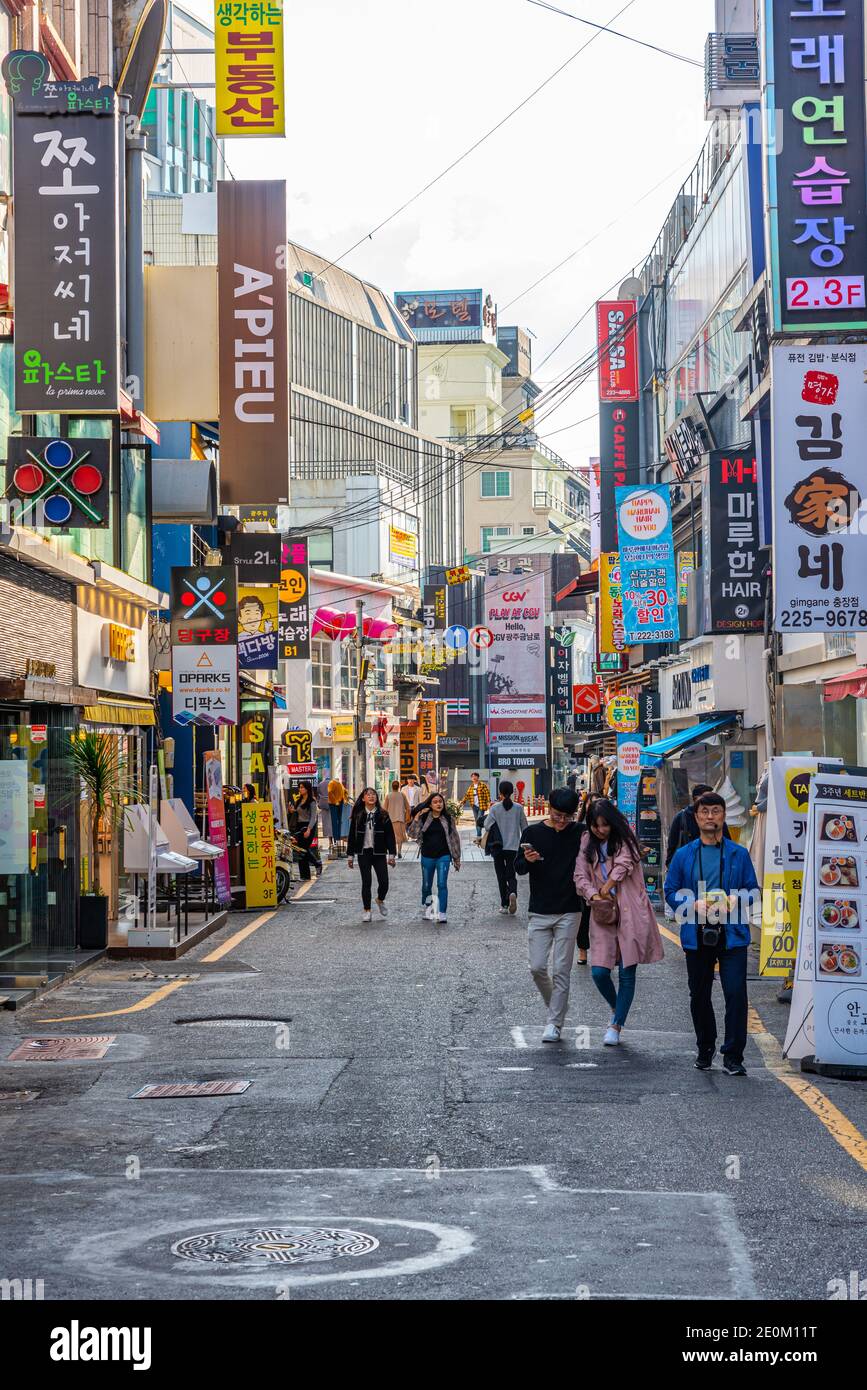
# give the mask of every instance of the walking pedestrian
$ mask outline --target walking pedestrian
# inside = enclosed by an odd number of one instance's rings
[[[357,855],[362,885],[363,921],[370,922],[372,917],[372,877],[375,872],[377,883],[377,906],[383,918],[387,916],[385,901],[389,890],[388,867],[395,864],[396,845],[393,825],[386,811],[382,808],[377,791],[371,787],[366,787],[352,808],[347,846],[347,866],[352,869]]]
[[[418,779],[415,774],[409,774],[402,789],[412,813],[421,801],[421,791],[418,783]]]
[[[312,864],[318,877],[322,872],[322,865],[318,849],[318,807],[311,782],[302,780],[294,800],[291,831],[297,843],[299,854],[299,873],[302,880],[310,880],[311,876],[310,868]]]
[[[459,834],[441,793],[434,793],[428,801],[420,803],[415,809],[408,832],[409,839],[419,841],[422,872],[422,903],[425,919],[443,923],[447,922],[448,884],[449,869],[453,866],[458,873],[461,865],[461,850]],[[433,887],[435,877],[437,886],[437,906],[433,900]]]
[[[747,956],[751,937],[750,920],[759,884],[747,849],[724,836],[726,807],[723,796],[709,791],[699,798],[694,809],[700,837],[675,852],[665,882],[665,897],[674,912],[686,958],[692,1016],[698,1048],[695,1068],[710,1071],[716,1050],[717,1028],[711,994],[717,964],[725,1002],[725,1040],[722,1047],[723,1069],[731,1076],[747,1075],[743,1063],[748,1023]]]
[[[576,886],[590,907],[591,974],[596,987],[614,1012],[602,1042],[607,1046],[617,1046],[634,998],[638,965],[662,961],[664,954],[661,937],[644,881],[641,849],[626,819],[609,800],[596,800],[589,809],[587,819],[588,831],[578,857],[575,873]],[[619,988],[615,989],[612,974],[615,964],[619,969]]]
[[[391,783],[391,789],[386,799],[385,810],[393,826],[396,845],[396,859],[402,859],[402,847],[407,838],[406,826],[411,814],[411,810],[405,794],[401,791],[399,781],[395,779]]]
[[[478,772],[472,772],[470,784],[461,801],[461,806],[469,804],[474,817],[476,828],[476,843],[480,844],[485,818],[491,805],[490,791],[487,783],[482,781]]]
[[[712,791],[711,787],[705,784],[696,784],[692,789],[692,804],[678,812],[672,820],[667,845],[665,868],[669,867],[677,850],[698,839],[700,834],[696,814],[696,806],[702,796]],[[731,838],[727,825],[724,830],[725,838]]]
[[[339,853],[339,844],[342,839],[341,826],[345,796],[345,790],[339,779],[334,777],[328,782],[327,791],[327,798],[329,807],[331,851],[332,855]]]
[[[498,800],[490,809],[485,819],[483,842],[486,851],[493,859],[501,899],[500,914],[515,914],[517,910],[517,880],[514,866],[522,835],[529,825],[523,808],[513,802],[514,786],[509,780],[502,780],[498,788]]]
[[[581,842],[581,828],[573,821],[579,802],[578,795],[563,786],[550,792],[548,817],[523,832],[514,870],[519,876],[529,874],[530,888],[528,928],[528,952],[530,973],[547,1007],[547,1021],[542,1040],[546,1043],[559,1043],[568,1007],[571,970],[582,906],[575,884],[575,865]]]

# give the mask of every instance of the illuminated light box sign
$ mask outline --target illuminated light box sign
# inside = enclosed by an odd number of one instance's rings
[[[9,436],[7,450],[7,498],[15,502],[16,521],[27,528],[56,526],[99,529],[107,528],[110,518],[111,447],[108,439],[50,439],[26,436]]]

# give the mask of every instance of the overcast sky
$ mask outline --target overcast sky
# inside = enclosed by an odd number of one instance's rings
[[[703,70],[603,33],[520,112],[449,175],[340,264],[387,290],[483,287],[500,305],[500,324],[517,322],[534,333],[534,375],[544,388],[593,347],[593,316],[542,366],[537,365],[592,302],[642,262],[705,137]],[[284,177],[288,180],[290,237],[330,258],[338,257],[503,117],[594,34],[587,26],[519,0],[286,0],[287,140],[227,141],[227,160],[234,177]],[[634,0],[613,27],[700,61],[714,20],[714,0]],[[580,466],[598,449],[596,422],[562,430],[595,409],[595,379],[537,427],[567,461]],[[555,0],[562,8],[600,23],[611,21],[627,0]],[[597,239],[541,286],[506,307],[549,268],[598,233]],[[202,0],[189,5],[204,16]]]

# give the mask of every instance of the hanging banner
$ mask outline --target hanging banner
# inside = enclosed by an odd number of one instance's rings
[[[550,677],[550,705],[552,722],[556,721],[563,731],[572,733],[573,726],[572,649],[552,635],[550,639],[549,656],[551,670]]]
[[[487,576],[485,586],[485,630],[490,636],[487,684],[488,708],[488,739],[495,765],[513,768],[543,766],[547,763],[546,637],[545,626],[545,579],[542,573],[507,574],[496,572]]]
[[[617,523],[619,536],[624,630],[626,643],[670,642],[679,640],[679,620],[677,602],[677,580],[674,551],[669,487],[664,485],[616,489]]]
[[[410,775],[418,776],[419,769],[418,762],[417,724],[401,721],[399,741],[400,773],[401,783],[405,782]]]
[[[3,59],[2,73],[13,102],[14,298],[14,406],[17,412],[46,412],[75,415],[117,413],[120,399],[120,341],[119,134],[116,93],[93,77],[81,82],[54,81],[45,54],[17,49]]]
[[[239,584],[237,590],[239,667],[243,670],[257,670],[273,671],[278,669],[279,590],[277,585],[265,586],[252,586]]]
[[[641,751],[645,744],[645,736],[635,733],[617,733],[617,806],[628,822],[634,833],[637,829],[637,815],[638,797],[642,774],[641,759]]]
[[[286,182],[245,180],[218,181],[218,292],[220,441],[220,503],[274,505],[287,501],[289,444],[287,338],[288,286],[283,248],[287,245]]]
[[[443,631],[447,628],[447,586],[440,584],[425,584],[423,591],[422,617],[426,632]]]
[[[308,543],[305,539],[284,540],[282,547],[282,563],[279,598],[279,658],[289,661],[310,660],[310,621]]]
[[[677,557],[678,579],[678,604],[682,606],[688,602],[688,575],[695,572],[697,558],[694,551],[678,551]]]
[[[472,576],[472,572],[468,566],[460,566],[446,570],[446,581],[449,586],[455,586],[464,584],[469,582]]]
[[[867,435],[867,345],[839,347],[772,348],[772,435],[773,457],[775,630],[784,633],[863,631],[867,626],[867,501],[863,479],[863,442]]]
[[[812,980],[812,1025],[817,1063],[867,1067],[867,971],[865,967],[865,944],[867,937],[863,892],[867,862],[863,847],[867,841],[867,777],[847,772],[835,776],[822,770],[811,779],[808,818],[809,824],[797,975],[802,984]],[[846,860],[846,883],[829,884],[828,865]]]
[[[248,777],[260,798],[265,799],[269,796],[268,781],[268,769],[274,765],[273,706],[256,710],[245,709],[242,715],[240,734],[243,753],[249,749],[249,762]]]
[[[618,656],[626,649],[623,624],[622,593],[620,559],[619,552],[609,553],[600,555],[599,586],[599,647],[601,655]]]
[[[227,562],[235,567],[239,584],[278,584],[281,565],[281,540],[279,536],[265,533],[235,531],[231,536],[231,544],[224,556]]]
[[[633,300],[597,302],[597,340],[599,348],[599,402],[637,402],[639,398],[637,303]]]
[[[810,783],[819,765],[817,760],[776,757],[771,759],[765,834],[762,928],[760,950],[760,974],[770,976],[786,976],[795,965],[799,933]],[[833,863],[830,855],[828,865],[819,867],[825,878],[825,886],[830,889],[850,887],[846,880],[852,875],[845,862]]]
[[[239,717],[239,701],[237,645],[222,645],[172,646],[172,688],[173,718],[177,723],[216,726],[236,725]]]
[[[615,490],[622,486],[637,486],[640,482],[640,408],[637,402],[620,404],[600,403],[600,546],[603,553],[615,552],[618,548]]]
[[[215,0],[216,136],[222,138],[283,136],[285,132],[283,10],[282,0],[268,0],[255,4],[240,4],[227,0]]]
[[[171,571],[171,641],[173,646],[206,644],[219,645],[236,645],[238,633],[237,588],[234,569],[228,566],[173,567]]]
[[[242,822],[242,836],[247,907],[277,907],[276,878],[276,859],[274,829],[274,810],[270,799],[243,804],[241,808]]]
[[[865,161],[865,6],[858,0],[763,0],[762,74],[769,258],[772,291],[770,334],[808,335],[818,332],[850,332],[867,330],[864,268],[867,263],[867,165]]]
[[[419,701],[417,718],[417,754],[419,775],[429,777],[436,772],[437,734],[437,710],[436,703],[432,701]]]
[[[711,634],[763,632],[765,619],[765,563],[760,554],[758,479],[756,459],[753,455],[737,455],[716,451],[709,455],[707,478],[702,494],[702,513],[705,544],[703,576],[706,611]]]
[[[418,536],[414,533],[389,526],[389,559],[399,564],[414,568],[417,564],[418,556]]]
[[[16,524],[29,528],[59,526],[92,529],[106,529],[110,523],[111,443],[108,439],[68,439],[10,435],[7,441],[6,475],[7,479],[6,498],[13,502],[12,513]]]
[[[208,841],[222,850],[222,856],[214,861],[214,875],[216,898],[221,907],[230,906],[232,901],[228,852],[228,843],[223,794],[223,781],[221,755],[217,750],[209,750],[204,752],[204,770],[207,798]]]

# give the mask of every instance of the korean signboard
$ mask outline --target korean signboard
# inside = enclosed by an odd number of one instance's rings
[[[865,20],[862,0],[763,0],[763,89],[769,258],[773,288],[771,334],[858,331],[866,329],[865,268],[867,264],[867,190],[865,86]]]
[[[626,648],[623,624],[622,591],[620,560],[618,551],[600,555],[599,584],[599,648],[602,655],[620,655]]]
[[[602,708],[603,690],[599,683],[575,684],[572,689],[573,728],[576,733],[590,733],[603,731],[605,723]]]
[[[278,585],[264,586],[252,586],[239,584],[237,592],[238,616],[238,643],[239,665],[241,669],[273,671],[278,669],[279,591]]]
[[[10,434],[7,444],[7,498],[14,501],[14,515],[19,524],[28,527],[60,526],[100,529],[110,525],[111,443],[109,439],[50,439]]]
[[[640,711],[638,699],[628,695],[616,694],[610,698],[606,706],[605,716],[608,727],[620,733],[633,733],[638,729],[640,720]]]
[[[786,976],[795,964],[800,922],[810,782],[818,767],[817,761],[774,757],[770,763],[763,880],[763,905],[760,956],[760,973],[769,976]],[[839,856],[841,863],[825,866],[826,888],[848,887],[846,880],[851,877],[852,867],[845,862],[846,856]]]
[[[399,739],[400,761],[400,776],[402,784],[411,775],[418,776],[418,761],[417,724],[401,721]]]
[[[285,660],[310,660],[310,624],[308,547],[306,538],[284,541],[281,548],[282,562],[279,596],[279,656]]]
[[[423,591],[423,606],[422,611],[424,627],[427,632],[444,631],[447,626],[447,589],[445,585],[425,584]]]
[[[285,135],[283,57],[283,0],[243,0],[239,3],[228,0],[217,0],[215,8],[216,110],[216,134],[218,138],[252,136],[259,138]]]
[[[464,584],[470,581],[472,572],[468,566],[459,566],[446,570],[446,581],[449,586],[455,586]]]
[[[277,903],[276,880],[276,862],[273,807],[270,800],[242,804],[242,835],[247,907],[275,907]]]
[[[234,570],[227,565],[196,568],[176,567],[171,571],[171,645],[198,645],[203,644],[236,645],[238,628],[236,577]]]
[[[867,872],[867,777],[828,773],[821,769],[811,778],[801,924],[795,991],[812,994],[812,1029],[816,1062],[841,1066],[867,1067],[867,930],[863,893]],[[793,997],[790,1034],[800,1012]]]
[[[599,347],[599,398],[601,402],[635,402],[639,400],[637,305],[634,300],[606,301],[597,303],[597,339]]]
[[[677,580],[672,531],[670,491],[667,485],[646,486],[616,489],[617,523],[619,536],[624,630],[626,642],[669,642],[679,640],[679,623],[677,603]]]
[[[437,710],[436,703],[432,701],[421,701],[418,708],[417,723],[417,743],[418,771],[420,776],[426,776],[436,771],[437,735]]]
[[[552,718],[567,732],[571,732],[573,727],[572,651],[570,647],[557,640],[552,636],[550,642],[550,661],[551,667],[550,682]]]
[[[218,296],[220,434],[220,488],[222,504],[279,504],[288,495],[288,460],[287,275],[281,252],[287,241],[286,184],[282,181],[239,180],[218,182]]]
[[[279,582],[281,559],[281,539],[276,535],[236,531],[232,535],[230,548],[225,558],[235,567],[239,583],[252,584],[275,584]]]
[[[635,733],[617,733],[617,807],[625,817],[633,831],[637,830],[637,815],[638,797],[642,774],[641,753],[645,743],[644,735]]]
[[[416,566],[418,555],[418,536],[414,533],[389,526],[389,559],[412,568]]]
[[[175,721],[184,724],[226,725],[238,723],[238,622],[235,572],[231,567],[173,568],[171,576],[171,628],[173,713]]]
[[[615,491],[617,487],[637,485],[640,481],[639,452],[639,405],[635,403],[600,403],[600,543],[603,554],[617,551],[618,544],[615,505]]]
[[[222,646],[208,645],[172,646],[172,663],[173,717],[177,723],[216,726],[233,725],[238,723],[238,671],[237,648],[236,644]]]
[[[485,579],[485,626],[491,638],[488,654],[488,739],[493,756],[498,766],[515,767],[545,766],[547,741],[545,595],[545,576],[540,573],[505,574],[496,571]]]
[[[705,552],[703,568],[706,609],[712,633],[743,632],[762,632],[764,628],[765,593],[764,562],[760,555],[758,477],[755,457],[714,452],[709,455],[708,477],[702,494]]]
[[[773,389],[772,400],[774,515],[775,629],[781,633],[867,630],[867,503],[862,466],[863,442],[867,434],[867,345],[799,349],[776,347],[772,350]]]
[[[688,600],[688,575],[696,570],[696,555],[694,551],[678,551],[677,557],[678,577],[678,605],[685,605]]]
[[[414,292],[398,292],[394,297],[396,307],[419,341],[456,340],[481,341],[483,336],[484,317],[483,290],[469,290]]]
[[[347,743],[354,742],[356,738],[356,723],[354,715],[343,718],[334,718],[332,722],[332,743]]]
[[[120,391],[119,132],[116,94],[93,78],[80,82],[54,82],[45,55],[16,50],[3,60],[2,71],[13,100],[14,208],[15,410],[20,411],[80,414],[118,412]]]

